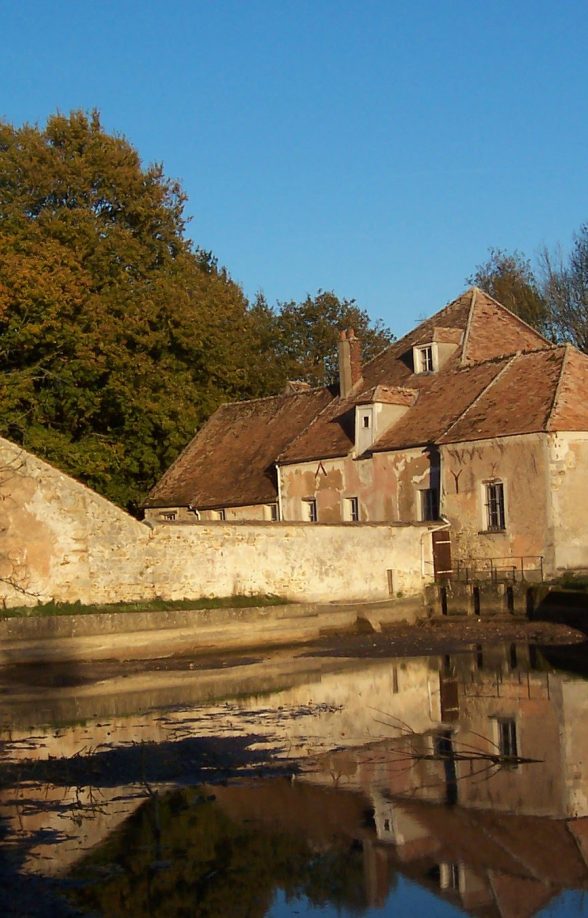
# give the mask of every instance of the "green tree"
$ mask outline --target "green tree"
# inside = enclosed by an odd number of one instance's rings
[[[0,125],[0,431],[121,504],[133,507],[200,424],[223,401],[247,396],[260,387],[251,357],[257,350],[254,325],[242,292],[208,253],[193,250],[185,238],[184,195],[178,183],[165,177],[161,165],[143,166],[136,151],[125,139],[105,133],[97,113],[50,116],[45,127]]]
[[[574,237],[573,247],[567,259],[559,252],[555,255],[546,250],[542,252],[543,284],[544,295],[549,307],[549,316],[553,334],[557,339],[569,341],[588,354],[588,223],[584,223]]]
[[[280,369],[283,379],[296,379],[305,381],[313,385],[322,385],[331,383],[337,379],[337,343],[340,331],[352,327],[361,341],[363,360],[368,360],[390,344],[394,337],[381,321],[372,322],[367,312],[359,307],[354,300],[340,299],[332,292],[319,290],[314,297],[308,296],[301,302],[280,303],[275,311],[269,310],[265,302],[257,303],[255,308],[265,321],[267,340],[271,339],[272,359]]]
[[[467,283],[476,285],[491,295],[503,305],[541,333],[548,334],[550,330],[549,313],[547,302],[533,271],[530,261],[517,250],[511,253],[495,248],[490,248],[487,261],[476,267],[475,273],[466,279]]]

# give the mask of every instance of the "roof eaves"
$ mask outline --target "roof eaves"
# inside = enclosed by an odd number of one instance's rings
[[[318,461],[348,457],[352,451],[352,449],[345,452],[339,451],[335,451],[331,453],[327,451],[323,451],[319,453],[305,456],[285,459],[279,457],[276,460],[276,465],[281,467],[289,465],[299,464]]]
[[[378,453],[403,451],[411,449],[420,449],[424,447],[431,447],[437,445],[429,440],[421,440],[419,441],[410,442],[403,445],[393,446],[392,447],[384,445],[379,446],[377,440],[369,449],[369,453]]]

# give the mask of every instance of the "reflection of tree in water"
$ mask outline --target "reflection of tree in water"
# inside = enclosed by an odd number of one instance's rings
[[[211,796],[192,790],[177,790],[161,797],[157,794],[129,819],[123,829],[76,868],[75,879],[87,882],[73,894],[77,906],[111,916],[123,915],[196,914],[200,916],[262,916],[266,913],[278,888],[283,889],[288,899],[304,895],[317,907],[329,904],[359,912],[366,908],[362,845],[343,838],[333,839],[329,847],[315,845],[301,833],[284,831],[250,819],[232,819]]]

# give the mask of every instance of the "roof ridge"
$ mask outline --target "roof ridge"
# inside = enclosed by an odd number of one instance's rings
[[[476,287],[471,287],[471,297],[468,318],[461,347],[460,365],[465,367],[466,363],[465,357],[467,346],[469,342],[470,333],[477,293],[480,289]]]
[[[331,388],[327,385],[316,386],[291,392],[281,392],[266,396],[262,396],[254,398],[244,399],[236,399],[221,403],[204,423],[211,419],[215,413],[221,409],[229,406],[249,404],[259,402],[267,401],[278,398],[289,398],[303,395],[307,396],[322,390]]]
[[[546,431],[550,431],[554,414],[558,406],[558,404],[564,377],[564,373],[572,345],[566,343],[563,347],[563,358],[561,364],[559,378],[555,390],[551,406],[547,412],[544,425]]]
[[[504,366],[500,368],[494,377],[489,382],[460,414],[445,430],[439,437],[440,440],[448,435],[453,427],[457,425],[465,415],[487,392],[500,378],[507,370],[519,355],[517,354],[501,358],[506,361]]]

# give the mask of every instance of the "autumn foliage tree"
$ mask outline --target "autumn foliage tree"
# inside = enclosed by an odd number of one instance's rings
[[[0,123],[0,433],[68,472],[119,504],[133,509],[211,411],[224,401],[266,395],[279,390],[287,378],[301,376],[318,382],[328,377],[326,350],[336,338],[336,329],[327,330],[328,321],[349,322],[361,330],[370,322],[354,305],[328,294],[273,310],[259,302],[251,308],[243,294],[211,254],[193,247],[185,234],[185,196],[178,183],[165,177],[161,165],[143,166],[136,150],[123,138],[105,133],[97,113],[50,116],[44,128]]]
[[[204,419],[223,400],[247,396],[251,391],[253,340],[247,303],[241,291],[207,254],[192,250],[184,235],[184,196],[178,184],[165,178],[161,166],[143,167],[136,151],[126,140],[106,134],[97,114],[53,115],[44,129],[26,126],[19,129],[0,122],[0,431],[125,506],[136,502]],[[241,338],[239,351],[231,345],[231,338]]]

